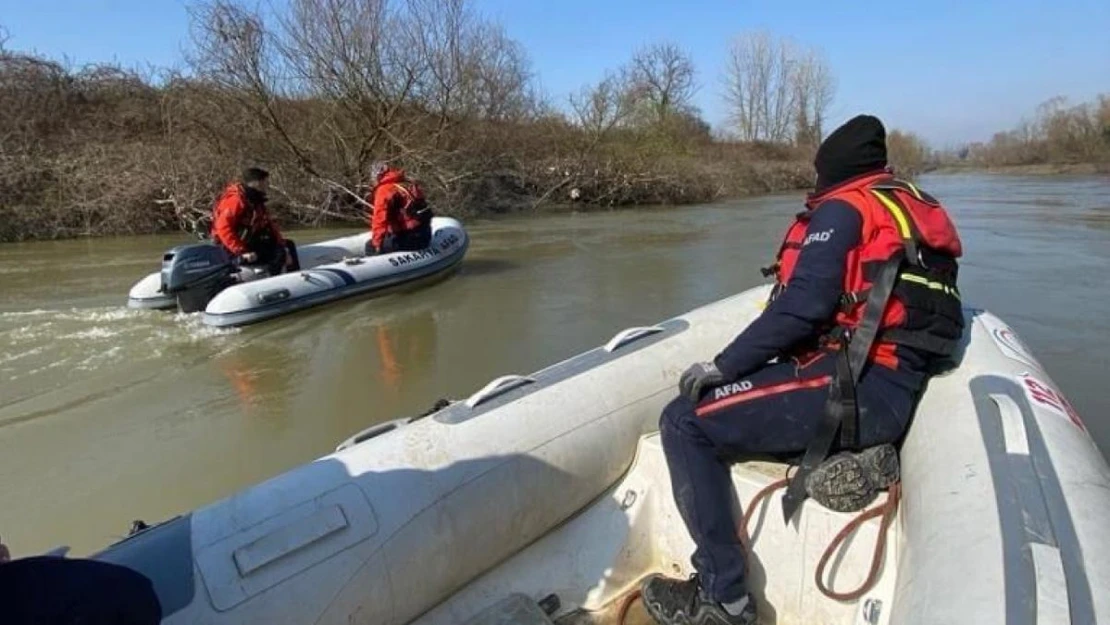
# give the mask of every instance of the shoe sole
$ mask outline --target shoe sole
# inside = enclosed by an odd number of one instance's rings
[[[877,497],[877,492],[859,460],[852,454],[843,452],[828,459],[816,468],[806,479],[806,490],[810,497],[825,507],[838,512],[850,512],[863,509]]]
[[[876,488],[881,489],[889,488],[900,479],[900,467],[898,453],[895,447],[889,443],[866,449],[857,455],[858,460]]]
[[[897,451],[892,445],[886,444],[866,449],[859,453],[841,452],[829,458],[816,468],[808,477],[805,484],[808,495],[825,507],[838,512],[854,512],[864,509],[877,498],[879,491],[889,487],[899,480],[899,463]]]

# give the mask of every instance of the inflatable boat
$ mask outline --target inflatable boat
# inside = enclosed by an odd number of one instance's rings
[[[299,271],[271,276],[264,269],[237,265],[219,246],[209,243],[178,246],[164,254],[162,269],[145,277],[132,287],[128,300],[128,307],[142,309],[178,309],[184,312],[203,312],[203,323],[216,327],[245,325],[344,298],[375,292],[443,274],[457,267],[468,249],[468,235],[458,220],[446,217],[434,217],[432,223],[433,238],[430,247],[419,251],[365,256],[365,245],[369,238],[369,232],[296,247],[301,267]]]
[[[139,532],[93,556],[140,570],[154,582],[168,624],[467,625],[621,623],[629,615],[639,580],[654,572],[686,577],[693,546],[672,501],[669,477],[657,432],[659,415],[686,364],[712,355],[758,314],[769,290],[760,287],[655,325],[622,330],[604,345],[529,375],[507,375],[427,416],[376,425],[340,444],[336,452],[204,507]],[[852,588],[866,578],[880,531],[887,545],[868,591],[853,599],[835,599],[818,590],[814,578],[820,553],[855,514],[833,512],[808,499],[790,525],[783,524],[778,490],[752,509],[750,577],[765,624],[1084,624],[1110,622],[1110,578],[1110,469],[1059,388],[1013,331],[988,311],[967,309],[967,329],[955,367],[931,380],[900,453],[903,495],[887,524],[877,517],[855,527],[828,566],[824,582],[836,592]],[[744,503],[784,474],[786,466],[753,461],[735,465],[732,474],[738,500]]]

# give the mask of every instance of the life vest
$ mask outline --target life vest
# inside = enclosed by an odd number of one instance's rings
[[[854,449],[858,443],[858,407],[856,401],[856,385],[869,362],[892,368],[897,367],[897,345],[903,345],[939,359],[952,355],[963,332],[964,324],[957,285],[958,263],[963,250],[956,228],[939,202],[913,185],[886,172],[855,178],[807,199],[807,211],[799,214],[787,232],[774,266],[764,272],[776,275],[771,301],[787,289],[806,237],[822,235],[817,233],[806,234],[810,212],[828,200],[841,200],[857,210],[861,218],[860,243],[848,253],[840,308],[827,331],[828,343],[837,349],[836,371],[831,382],[824,415],[782,500],[784,516],[788,523],[805,498],[805,479],[827,455],[839,430],[841,446]]]
[[[787,288],[805,240],[810,212],[823,202],[836,199],[845,202],[859,212],[862,224],[860,242],[848,255],[840,309],[830,330],[833,334],[856,333],[865,318],[872,289],[884,271],[893,272],[893,283],[881,310],[869,311],[879,323],[874,342],[867,355],[870,360],[892,368],[897,365],[895,345],[903,345],[940,357],[951,355],[963,331],[963,318],[957,285],[958,265],[956,261],[962,254],[962,246],[954,225],[938,201],[912,184],[884,172],[855,179],[806,200],[807,211],[800,213],[787,231],[773,270],[777,281],[770,298],[775,299]]]
[[[402,198],[402,202],[399,213],[404,221],[405,229],[409,230],[429,223],[431,218],[431,211],[428,205],[423,191],[420,186],[408,180],[391,183],[398,192],[398,196]]]
[[[234,241],[224,239],[236,237],[249,249],[272,239],[281,244],[281,238],[263,203],[252,200],[242,184],[234,183],[227,187],[217,200],[213,208],[210,235],[213,240],[235,253],[241,253]]]

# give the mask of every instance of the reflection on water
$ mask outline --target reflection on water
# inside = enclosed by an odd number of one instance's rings
[[[80,554],[100,547],[125,531],[134,517],[154,521],[187,510],[331,451],[340,441],[374,422],[422,413],[440,397],[464,398],[498,375],[531,372],[598,345],[625,327],[653,323],[763,282],[758,268],[768,264],[792,215],[800,208],[800,193],[700,207],[650,209],[471,222],[471,249],[459,273],[437,284],[383,298],[351,301],[238,330],[214,330],[201,325],[197,316],[126,310],[123,305],[130,284],[156,268],[160,253],[183,239],[175,236],[0,245],[0,476],[0,532],[20,556],[67,542]],[[1104,450],[1110,447],[1109,401],[1100,390],[1110,351],[1110,295],[1104,281],[1110,267],[1108,180],[1095,178],[1028,178],[955,176],[926,178],[921,183],[951,207],[967,248],[960,281],[966,302],[993,310],[1013,325],[1061,385]],[[294,235],[305,242],[329,238],[340,232],[304,232]]]

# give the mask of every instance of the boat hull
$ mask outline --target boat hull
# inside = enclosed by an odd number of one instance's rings
[[[366,256],[364,250],[369,234],[365,233],[298,247],[302,270],[270,277],[254,277],[222,290],[207,303],[202,315],[203,324],[222,327],[247,325],[347,298],[389,291],[399,286],[423,282],[450,273],[462,262],[469,245],[467,233],[458,220],[446,217],[434,217],[432,244],[425,250]],[[176,309],[178,303],[173,296],[162,293],[160,273],[152,273],[136,284],[129,294],[128,307],[140,309]]]
[[[341,450],[112,546],[96,557],[132,566],[154,579],[170,624],[268,623],[272,622],[492,625],[502,613],[556,594],[552,616],[583,623],[614,622],[623,598],[647,573],[688,574],[693,546],[675,507],[656,426],[663,406],[674,397],[678,376],[688,363],[709,357],[759,314],[769,290],[763,286],[653,326],[622,332],[607,344],[527,376],[502,377],[468,398],[427,417],[344,442]],[[1102,528],[1110,513],[1110,470],[1063,395],[1010,328],[988,312],[970,310],[957,368],[932,378],[901,451],[904,497],[892,527],[877,583],[856,602],[838,602],[819,594],[812,581],[818,555],[850,517],[805,501],[795,525],[782,524],[778,493],[753,518],[750,576],[763,611],[779,623],[1083,623],[1110,620],[1110,595],[1092,590],[1110,587],[1110,544]],[[835,589],[849,588],[865,577],[879,524],[868,521],[829,567]],[[786,466],[743,462],[731,474],[741,503],[782,474]]]

